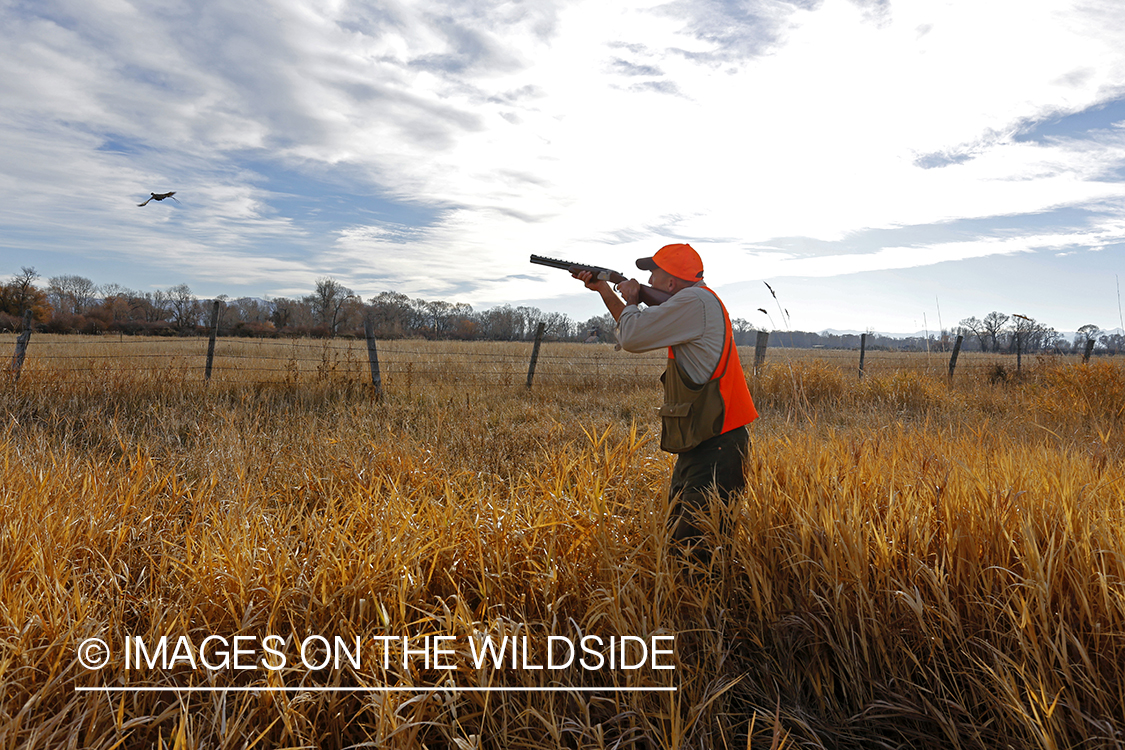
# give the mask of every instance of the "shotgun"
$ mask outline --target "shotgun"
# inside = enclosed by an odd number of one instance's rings
[[[607,268],[554,259],[532,254],[530,258],[530,263],[566,270],[573,274],[585,271],[591,272],[595,279],[602,280],[615,284],[628,280],[623,274]],[[640,285],[639,300],[649,306],[657,306],[668,300],[672,295],[646,285]]]

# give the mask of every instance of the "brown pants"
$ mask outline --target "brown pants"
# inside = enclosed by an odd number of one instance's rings
[[[711,493],[716,493],[721,500],[725,501],[745,487],[745,460],[749,450],[749,430],[744,426],[709,439],[691,450],[678,454],[672,475],[669,498],[673,505],[670,523],[674,540],[686,545],[698,545],[704,534],[699,526],[700,516],[708,512]],[[699,549],[695,555],[709,557],[709,550]],[[720,533],[725,537],[726,530],[725,517],[721,522]]]

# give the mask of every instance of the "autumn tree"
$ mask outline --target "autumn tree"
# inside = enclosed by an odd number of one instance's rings
[[[24,266],[19,273],[14,275],[8,283],[0,287],[0,311],[17,320],[22,320],[23,312],[28,309],[32,310],[33,319],[43,321],[50,317],[51,309],[46,293],[36,287],[34,283],[41,275],[33,268]]]
[[[100,308],[104,317],[111,321],[116,322],[126,321],[135,319],[136,315],[132,300],[137,296],[136,292],[116,283],[109,283],[101,286],[99,290],[101,297]]]

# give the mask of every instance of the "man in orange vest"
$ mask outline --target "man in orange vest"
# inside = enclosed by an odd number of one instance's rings
[[[632,278],[617,285],[620,299],[607,282],[595,280],[588,271],[574,275],[598,293],[617,322],[617,338],[622,348],[633,353],[668,347],[669,360],[663,377],[664,402],[660,410],[662,420],[661,449],[677,454],[670,490],[673,539],[693,547],[701,542],[702,533],[693,516],[706,510],[713,491],[724,501],[745,487],[745,460],[750,446],[747,426],[757,415],[734,342],[729,315],[716,294],[703,283],[703,261],[689,244],[672,244],[662,247],[654,256],[637,260],[636,267],[652,272],[648,284],[673,296],[657,307],[638,308],[640,283]],[[706,562],[711,551],[697,547],[693,554]]]

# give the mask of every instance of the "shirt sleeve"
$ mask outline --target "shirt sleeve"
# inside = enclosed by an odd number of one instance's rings
[[[673,346],[700,339],[703,335],[706,321],[703,300],[697,295],[684,290],[658,306],[641,309],[635,305],[627,305],[618,319],[617,334],[618,342],[625,351],[637,353]]]

